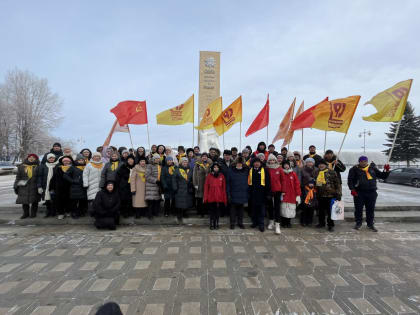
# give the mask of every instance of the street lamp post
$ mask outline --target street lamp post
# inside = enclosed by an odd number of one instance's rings
[[[359,138],[361,138],[363,135],[363,147],[362,147],[364,151],[365,154],[366,152],[366,136],[370,136],[372,135],[371,131],[364,129],[362,133],[361,131],[359,134]]]

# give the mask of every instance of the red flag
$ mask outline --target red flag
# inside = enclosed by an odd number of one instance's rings
[[[254,120],[251,125],[248,129],[245,135],[245,137],[247,137],[252,134],[268,126],[269,120],[269,94],[265,105]]]
[[[329,100],[329,98],[327,97],[319,103],[306,110],[299,115],[296,115],[296,116],[290,127],[293,131],[294,130],[306,128],[310,128],[312,125],[314,121],[314,116],[313,118],[312,112],[318,105]]]
[[[148,124],[147,114],[146,101],[124,101],[117,104],[111,111],[116,116],[118,121],[121,126],[128,124]]]

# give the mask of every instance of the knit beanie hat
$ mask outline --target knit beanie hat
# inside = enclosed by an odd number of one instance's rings
[[[304,160],[305,164],[309,162],[313,162],[311,163],[315,164],[315,160],[312,158],[307,158],[306,160],[305,158],[305,162]]]
[[[185,161],[189,162],[188,161],[188,158],[184,157],[182,157],[179,162],[180,162],[180,164],[184,162]]]
[[[76,155],[76,160],[84,160],[84,156],[83,155],[79,153],[79,154]]]
[[[160,155],[156,153],[152,155],[152,158],[155,159],[160,159]]]
[[[273,160],[277,161],[277,159],[274,154],[269,154],[267,161]]]
[[[56,157],[53,153],[49,153],[48,155],[47,153],[47,160],[52,157],[55,159]]]
[[[368,161],[368,157],[366,156],[360,156],[358,161],[360,162],[363,161]]]
[[[173,161],[173,157],[171,156],[167,156],[166,159],[167,163],[169,161]]]
[[[294,157],[294,153],[290,151],[288,151],[286,155],[287,158],[292,157]]]
[[[265,154],[263,153],[259,153],[255,156],[260,159],[261,157],[264,158],[265,158]]]

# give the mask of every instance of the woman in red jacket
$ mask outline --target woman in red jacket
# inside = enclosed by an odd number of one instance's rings
[[[282,192],[281,217],[281,226],[284,227],[291,228],[291,218],[294,218],[296,214],[296,203],[300,204],[300,198],[301,192],[300,183],[297,175],[292,169],[288,160],[284,160],[282,166],[283,164],[283,169],[284,175],[282,178]]]
[[[222,206],[222,204],[227,205],[226,186],[226,180],[224,176],[220,171],[220,167],[218,163],[214,163],[211,167],[211,172],[207,176],[205,181],[204,190],[204,195],[203,202],[209,204],[208,208],[210,213],[210,230],[219,229],[219,225],[220,209]]]
[[[271,189],[272,199],[268,200],[268,204],[269,224],[267,228],[269,230],[273,230],[275,227],[275,233],[280,235],[280,209],[282,189],[282,177],[285,175],[276,157],[271,153],[268,158],[267,164],[267,168],[269,172],[270,178]],[[272,206],[274,201],[274,207]]]

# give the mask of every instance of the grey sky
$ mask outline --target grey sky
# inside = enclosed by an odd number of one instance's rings
[[[414,82],[409,99],[420,115],[418,80],[420,68],[418,33],[420,29],[420,1],[385,1],[231,1],[147,1],[125,1],[121,3],[106,1],[0,1],[0,77],[3,78],[7,70],[17,67],[48,79],[51,86],[64,100],[63,123],[54,133],[61,138],[74,139],[82,137],[85,142],[79,146],[95,147],[102,144],[114,120],[109,110],[120,101],[130,99],[147,101],[152,143],[192,145],[192,126],[157,126],[155,116],[158,112],[181,103],[194,93],[198,104],[198,63],[200,50],[221,51],[221,91],[225,108],[239,95],[243,95],[244,115],[242,126],[242,144],[255,146],[257,142],[266,138],[265,130],[244,139],[244,134],[270,93],[271,113],[269,137],[271,141],[283,116],[296,95],[298,106],[303,99],[307,108],[328,96],[332,99],[358,94],[362,97],[344,146],[345,150],[359,150],[362,144],[358,134],[364,127],[374,133],[369,139],[368,149],[381,150],[388,124],[364,122],[361,117],[375,112],[374,107],[362,106],[370,97],[400,81],[413,78]],[[312,143],[322,149],[324,137],[322,130],[305,130],[305,148]],[[147,145],[146,126],[132,126],[135,145]],[[225,134],[226,147],[239,144],[239,124]],[[337,150],[344,134],[329,132],[326,146]],[[112,142],[118,145],[129,145],[128,134],[115,134]],[[296,132],[291,148],[300,150],[300,132]]]

